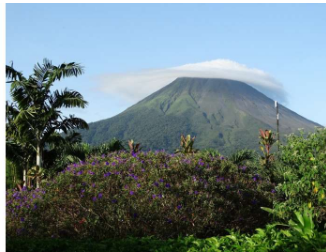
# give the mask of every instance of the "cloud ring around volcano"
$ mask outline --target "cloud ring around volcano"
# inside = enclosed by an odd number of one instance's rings
[[[286,102],[286,92],[285,92],[282,84],[269,74],[259,69],[254,68],[250,68],[245,65],[226,59],[219,59],[200,63],[188,64],[169,68],[144,70],[136,72],[102,74],[95,78],[96,84],[96,90],[100,91],[119,98],[121,100],[128,103],[134,103],[139,101],[147,96],[169,84],[177,78],[182,77],[218,78],[234,80],[243,82],[249,84],[269,97],[280,101],[281,102]]]

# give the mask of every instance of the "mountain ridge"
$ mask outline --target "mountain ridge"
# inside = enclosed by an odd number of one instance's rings
[[[141,143],[144,149],[164,149],[171,152],[178,147],[181,134],[189,134],[198,136],[195,144],[197,148],[216,148],[224,154],[229,153],[241,148],[257,148],[257,136],[259,128],[276,129],[276,119],[274,101],[246,83],[226,79],[210,78],[199,78],[181,77],[138,102],[116,116],[92,123],[88,132],[82,131],[83,140],[93,144],[99,144],[115,137],[122,140],[133,139]],[[313,131],[315,126],[321,126],[309,120],[288,109],[282,105],[279,105],[280,117],[280,130],[282,135],[294,132],[299,128],[304,128],[308,131]]]

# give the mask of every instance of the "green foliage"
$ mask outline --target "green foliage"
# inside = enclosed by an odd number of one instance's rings
[[[88,124],[82,119],[71,115],[67,117],[63,117],[61,112],[62,108],[68,108],[77,107],[84,108],[87,104],[82,95],[76,91],[66,89],[62,91],[51,91],[54,82],[64,78],[73,76],[77,77],[83,73],[83,67],[74,62],[54,66],[51,61],[44,59],[42,64],[37,63],[33,69],[33,74],[27,78],[13,68],[13,66],[6,66],[6,76],[11,86],[10,93],[13,102],[12,104],[6,103],[6,132],[7,148],[15,144],[20,150],[18,155],[25,170],[29,169],[35,162],[31,161],[32,156],[36,160],[36,165],[43,168],[43,156],[46,146],[51,144],[51,140],[60,138],[59,131],[67,132],[74,129],[88,129]],[[12,155],[7,156],[13,162],[19,163],[18,159],[15,160]]]
[[[38,188],[40,180],[44,177],[44,168],[40,167],[36,165],[37,166],[34,166],[30,169],[29,169],[27,173],[27,177],[31,180],[35,180],[35,181],[37,185]]]
[[[97,146],[93,146],[83,143],[84,146],[88,146],[86,151],[87,155],[88,158],[90,155],[97,156],[105,155],[111,152],[125,151],[125,148],[123,144],[120,140],[113,138],[113,139],[105,143],[103,143]]]
[[[15,70],[13,66],[13,61],[12,63],[9,67],[9,65],[6,65],[6,78],[10,80],[11,81],[7,81],[7,83],[9,83],[18,79],[21,80],[23,76],[21,72]]]
[[[189,235],[195,235],[199,237],[207,237],[218,234],[223,234],[226,229],[238,229],[244,231],[252,231],[257,227],[264,225],[269,220],[268,214],[261,210],[261,206],[271,207],[273,194],[271,193],[272,185],[262,177],[247,171],[239,173],[237,167],[222,157],[215,157],[204,155],[200,153],[194,155],[170,154],[158,152],[141,152],[131,155],[125,152],[115,153],[90,158],[85,162],[70,165],[51,181],[43,182],[41,189],[21,192],[13,190],[8,190],[7,201],[7,235],[11,237],[19,236],[42,237],[99,238],[135,236],[140,237],[153,235],[159,238],[165,238]]]
[[[53,251],[77,251],[81,252],[102,251],[138,252],[147,251],[151,251],[172,252],[176,251],[193,252],[232,252],[236,251],[257,252],[279,251],[290,252],[325,252],[326,244],[326,232],[315,230],[310,211],[305,210],[303,214],[299,212],[295,213],[296,218],[289,221],[289,225],[279,224],[269,224],[264,229],[258,228],[254,234],[250,235],[232,231],[228,235],[203,239],[195,238],[194,236],[180,237],[173,239],[161,240],[154,237],[150,237],[134,238],[130,237],[123,239],[91,240],[41,239],[11,238],[7,239],[7,251],[23,252],[28,251],[32,252]]]
[[[271,152],[273,145],[276,141],[274,138],[274,135],[272,131],[270,130],[266,130],[264,131],[260,129],[260,137],[259,135],[260,141],[260,148],[263,153],[263,155],[261,158],[261,162],[265,169],[265,171],[268,175],[271,181],[274,182],[274,177],[272,169],[274,159],[274,155]]]
[[[175,153],[192,154],[193,154],[199,151],[198,150],[193,148],[193,147],[195,140],[196,137],[195,136],[191,138],[190,134],[185,137],[184,135],[181,135],[180,148],[181,149],[176,149]]]
[[[54,177],[59,172],[66,168],[69,164],[74,163],[78,163],[86,159],[91,156],[98,156],[105,155],[111,152],[126,150],[125,149],[121,140],[115,139],[97,146],[92,146],[86,143],[81,142],[81,137],[79,133],[73,131],[66,135],[63,139],[60,135],[56,140],[54,134],[52,137],[51,144],[48,145],[44,152],[44,165],[46,169],[46,177]]]
[[[220,152],[218,150],[210,148],[206,149],[205,149],[201,151],[202,155],[207,155],[212,157],[221,156],[222,156]]]
[[[280,153],[280,159],[277,165],[278,171],[283,176],[283,181],[277,187],[277,191],[279,196],[275,202],[275,209],[281,217],[289,217],[290,213],[297,210],[303,211],[305,207],[313,208],[315,212],[314,212],[319,222],[326,223],[326,199],[325,195],[326,191],[326,178],[325,174],[326,166],[326,129],[316,129],[316,132],[305,136],[303,130],[300,135],[289,135],[287,145],[281,146]]]
[[[256,155],[255,151],[246,149],[242,149],[244,150],[239,150],[237,151],[229,157],[229,160],[235,164],[235,165],[239,166],[244,165],[245,162],[247,161],[251,161],[255,160],[256,156]]]

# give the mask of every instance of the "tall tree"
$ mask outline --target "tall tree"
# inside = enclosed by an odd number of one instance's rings
[[[26,176],[28,168],[32,166],[32,160],[35,156],[35,144],[34,137],[31,131],[25,131],[19,132],[17,126],[14,122],[15,118],[18,116],[19,112],[18,108],[12,103],[6,102],[6,160],[9,162],[7,167],[11,167],[12,171],[10,173],[16,175],[12,178],[14,186],[18,184],[20,187],[22,182],[26,183]],[[17,173],[18,169],[24,175],[20,176]]]
[[[52,92],[51,88],[55,82],[68,77],[83,75],[83,67],[74,62],[66,64],[64,63],[58,66],[54,66],[48,59],[44,59],[42,64],[37,63],[33,69],[33,74],[27,78],[13,68],[13,66],[6,66],[6,76],[11,80],[7,82],[11,84],[11,95],[15,109],[11,119],[17,130],[16,134],[22,136],[26,136],[28,132],[33,139],[29,140],[34,143],[36,154],[36,167],[42,167],[42,155],[44,147],[47,142],[55,132],[61,132],[68,133],[68,131],[75,129],[88,129],[88,125],[84,120],[73,115],[66,117],[62,116],[61,108],[69,108],[76,107],[85,108],[87,102],[79,92],[73,90],[65,89],[61,91],[56,90]]]

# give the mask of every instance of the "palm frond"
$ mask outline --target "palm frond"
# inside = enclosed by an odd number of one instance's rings
[[[70,115],[70,116],[65,118],[61,123],[60,121],[60,126],[57,128],[59,129],[63,131],[63,132],[67,134],[69,130],[76,129],[74,128],[81,129],[87,129],[89,128],[87,122],[80,118],[74,117],[74,115]]]
[[[23,153],[22,146],[18,143],[12,140],[7,140],[6,143],[6,158],[11,161],[17,162],[22,160]]]
[[[82,142],[82,137],[80,133],[75,131],[70,131],[68,135],[66,136],[65,137],[65,141],[71,144],[80,143]]]
[[[6,65],[6,78],[12,80],[7,82],[10,83],[12,81],[18,80],[17,79],[21,81],[24,78],[22,72],[20,72],[18,71],[13,68],[13,64],[11,64],[11,66]]]
[[[256,157],[255,152],[252,150],[242,149],[244,150],[239,150],[230,156],[229,159],[230,161],[239,166],[240,165],[244,162],[247,161],[251,161],[255,159]]]
[[[22,87],[14,87],[11,92],[11,94],[13,101],[17,103],[18,108],[23,109],[25,109],[33,105],[33,97],[31,94],[32,91],[27,89],[29,89],[30,88]]]
[[[73,90],[69,90],[66,88],[65,90],[60,92],[57,90],[54,92],[52,96],[50,96],[49,101],[53,108],[57,108],[66,107],[64,108],[78,107],[85,108],[85,107],[88,103],[88,102],[84,100],[83,96],[78,92]]]
[[[47,81],[51,73],[54,66],[53,66],[51,61],[45,58],[44,60],[43,58],[43,64],[38,63],[36,64],[35,65],[33,69],[34,71],[34,76],[36,77],[38,84],[39,85],[40,85],[44,82]]]
[[[84,68],[78,63],[73,62],[66,64],[64,63],[58,66],[59,67],[53,66],[53,67],[51,71],[53,71],[52,72],[48,81],[48,86],[52,85],[53,82],[57,80],[61,80],[61,78],[64,78],[74,76],[76,77],[83,74],[84,72]]]

